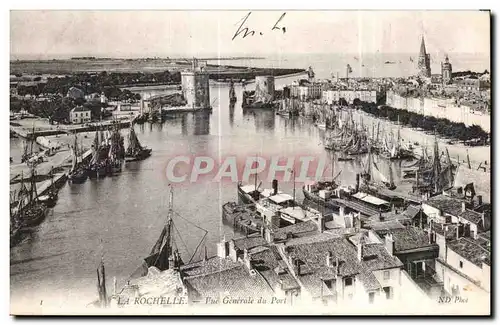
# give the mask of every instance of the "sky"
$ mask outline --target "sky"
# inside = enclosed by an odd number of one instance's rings
[[[440,52],[490,55],[490,12],[470,11],[287,11],[278,24],[279,29],[272,30],[285,11],[252,11],[243,26],[255,31],[254,35],[243,38],[243,33],[233,38],[248,11],[45,11],[10,11],[10,46],[11,58],[37,57],[42,58],[55,58],[77,56],[139,57],[168,56],[230,56],[234,55],[263,56],[280,52],[289,54],[326,53],[351,53],[361,55],[371,53],[415,53],[420,48],[420,36],[424,35],[427,49]]]

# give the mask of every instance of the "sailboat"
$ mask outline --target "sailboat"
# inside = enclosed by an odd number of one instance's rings
[[[89,178],[101,178],[106,176],[106,159],[109,152],[109,147],[104,139],[104,135],[102,131],[96,130],[94,141],[92,147],[93,154],[88,166],[88,172]]]
[[[380,155],[387,159],[392,160],[413,159],[415,156],[413,151],[405,148],[401,145],[401,139],[400,130],[401,128],[399,120],[399,115],[398,117],[398,121],[397,140],[395,140],[391,130],[392,146],[387,145],[387,138],[385,141],[385,147],[386,145],[385,151]]]
[[[234,82],[231,80],[229,92],[229,100],[230,104],[232,104],[236,103],[237,99],[236,94],[235,96]]]
[[[132,273],[127,282],[120,292],[116,292],[116,280],[114,286],[114,292],[109,298],[106,291],[104,265],[102,259],[97,272],[98,276],[98,286],[99,300],[94,302],[94,306],[103,307],[116,304],[120,307],[120,301],[124,301],[136,298],[142,295],[151,295],[156,293],[159,297],[165,295],[170,297],[183,295],[184,287],[182,280],[181,266],[191,263],[203,241],[209,232],[186,220],[189,224],[205,232],[197,247],[186,264],[179,251],[178,246],[174,238],[174,232],[178,230],[174,223],[174,216],[182,217],[176,213],[173,208],[173,192],[171,188],[170,195],[170,200],[167,219],[157,240],[150,252],[142,261],[141,265]],[[207,253],[205,248],[205,260],[207,257]]]
[[[122,162],[125,156],[125,150],[123,146],[123,138],[116,127],[111,134],[110,139],[110,146],[109,150],[108,159],[107,169],[108,175],[111,175],[122,172]]]
[[[49,174],[51,178],[51,185],[47,193],[38,197],[39,201],[45,205],[50,208],[54,207],[56,203],[58,198],[58,194],[56,189],[54,187],[54,175],[53,168],[52,168]]]
[[[32,167],[30,181],[31,187],[27,193],[27,195],[21,195],[18,205],[17,213],[19,213],[21,226],[21,229],[31,228],[37,226],[45,219],[47,208],[39,199],[37,190],[36,185],[36,172],[35,167]],[[23,191],[23,194],[26,194],[26,191]]]
[[[88,176],[87,171],[82,165],[80,159],[80,154],[78,149],[77,138],[76,133],[75,135],[75,141],[73,146],[72,149],[73,152],[72,167],[69,173],[69,177],[68,177],[70,182],[76,184],[80,184],[84,182],[87,178]]]
[[[135,132],[133,122],[130,125],[130,130],[128,140],[128,146],[125,152],[125,162],[128,162],[142,160],[150,156],[152,149],[145,147],[141,145],[137,136]]]
[[[337,209],[339,208],[338,204],[330,199],[335,197],[334,192],[339,186],[336,180],[342,172],[342,170],[338,172],[336,176],[334,176],[335,165],[333,155],[332,157],[332,174],[331,180],[318,181],[311,184],[304,185],[302,189],[305,198],[310,201],[316,204],[321,205],[327,208],[333,209]]]

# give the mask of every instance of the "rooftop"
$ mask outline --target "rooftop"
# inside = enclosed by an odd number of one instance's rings
[[[482,224],[482,213],[477,212],[467,209],[463,212],[461,212],[458,216],[474,224]]]
[[[256,234],[246,237],[242,237],[234,239],[235,247],[241,250],[255,248],[253,247],[262,246],[268,246],[268,244],[266,240],[258,234]]]
[[[233,298],[266,297],[272,296],[274,292],[269,285],[261,275],[257,273],[252,275],[243,264],[239,263],[237,266],[210,274],[193,277],[185,278],[184,282],[190,293],[194,298],[202,299],[211,296],[217,296],[220,294],[231,296]]]
[[[403,229],[393,229],[391,232],[393,236],[395,243],[395,251],[398,252],[420,248],[427,247],[433,247],[437,245],[433,244],[430,244],[428,235],[425,231],[419,228],[415,227],[407,227]]]
[[[483,260],[487,265],[491,265],[491,255],[490,251],[482,245],[480,241],[475,240],[471,238],[462,237],[457,240],[453,241],[447,243],[447,247],[477,266],[481,267]]]
[[[277,229],[274,234],[274,238],[278,240],[282,240],[287,239],[287,236],[291,236],[292,238],[310,234],[318,231],[317,225],[314,221],[310,220],[309,221],[301,222],[288,226]]]
[[[458,216],[462,211],[462,200],[441,194],[430,198],[424,203],[426,204],[454,216]]]
[[[86,112],[91,111],[90,109],[83,106],[78,106],[74,108],[70,111],[73,112]]]

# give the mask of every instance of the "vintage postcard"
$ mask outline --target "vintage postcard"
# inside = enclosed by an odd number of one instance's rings
[[[490,11],[309,11],[287,10],[259,11],[15,11],[10,11],[10,313],[18,315],[490,315],[491,293],[491,50]]]

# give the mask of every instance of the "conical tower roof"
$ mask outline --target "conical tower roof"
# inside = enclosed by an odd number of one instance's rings
[[[424,38],[422,35],[421,41],[420,52],[420,56],[425,56],[426,54],[426,50]]]

